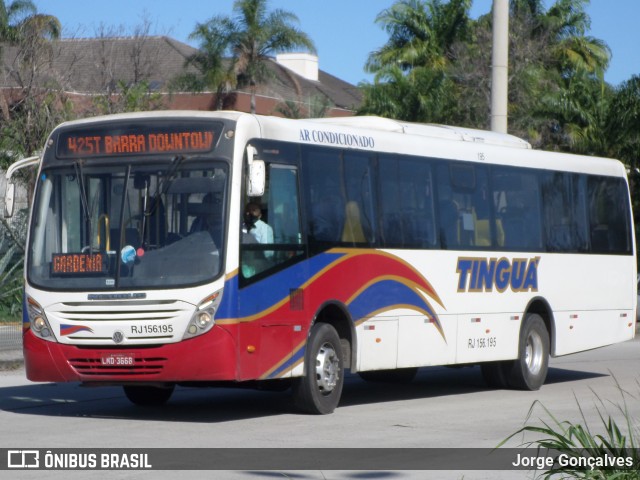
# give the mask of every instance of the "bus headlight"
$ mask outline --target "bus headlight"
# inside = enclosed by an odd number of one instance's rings
[[[195,322],[198,327],[202,329],[204,329],[213,321],[213,317],[212,316],[209,312],[205,311],[201,312],[199,312],[196,316]]]
[[[27,297],[27,308],[30,328],[35,335],[40,338],[49,341],[55,342],[56,340],[53,334],[50,326],[43,309],[37,302],[30,297]]]
[[[186,339],[203,334],[210,330],[215,324],[215,314],[219,305],[221,297],[221,292],[219,291],[207,297],[200,302],[191,320],[188,325],[182,339]]]

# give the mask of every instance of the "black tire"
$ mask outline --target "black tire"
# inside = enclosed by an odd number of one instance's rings
[[[505,389],[509,387],[509,380],[510,372],[513,367],[514,361],[496,361],[494,362],[486,362],[481,364],[481,369],[482,375],[486,383],[490,388]]]
[[[400,383],[410,383],[415,377],[418,371],[418,367],[411,367],[409,368],[405,368],[386,370],[368,371],[358,372],[358,374],[363,380],[373,382]]]
[[[174,390],[175,386],[166,387],[138,386],[123,386],[124,393],[129,400],[136,405],[143,406],[157,406],[165,404],[170,398]]]
[[[344,363],[340,339],[335,329],[331,325],[323,323],[313,325],[308,341],[305,354],[305,375],[293,381],[293,397],[296,407],[302,411],[313,414],[328,414],[333,412],[339,403],[344,382]]]
[[[509,378],[509,384],[512,388],[526,390],[538,390],[545,382],[548,370],[550,343],[549,333],[541,316],[537,314],[528,314],[525,319],[521,328],[519,343],[519,351],[518,358],[514,361]]]

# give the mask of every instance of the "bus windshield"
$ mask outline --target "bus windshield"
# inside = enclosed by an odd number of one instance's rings
[[[38,181],[29,246],[28,276],[32,283],[46,289],[108,290],[119,289],[164,288],[201,284],[215,279],[222,271],[227,193],[228,165],[221,161],[213,162],[176,156],[171,161],[103,163],[95,166],[81,160],[43,169]]]

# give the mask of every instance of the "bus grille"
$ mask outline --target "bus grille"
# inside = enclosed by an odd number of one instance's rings
[[[100,358],[72,358],[68,360],[69,364],[73,367],[78,374],[85,376],[150,376],[157,375],[161,373],[167,361],[167,358],[161,357],[148,357],[144,358],[135,358],[133,365],[127,366],[103,365]]]
[[[97,302],[69,302],[56,305],[48,310],[47,314],[55,316],[62,321],[132,321],[155,320],[172,320],[190,314],[194,307],[179,301],[164,300],[166,301],[120,302],[103,303]]]

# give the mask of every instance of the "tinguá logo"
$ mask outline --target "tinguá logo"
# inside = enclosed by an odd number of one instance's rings
[[[458,259],[456,272],[458,273],[458,292],[490,292],[494,290],[504,292],[509,289],[515,292],[538,292],[538,269],[540,256],[530,258],[519,258],[509,259],[504,257],[500,258],[474,257],[463,257]]]

